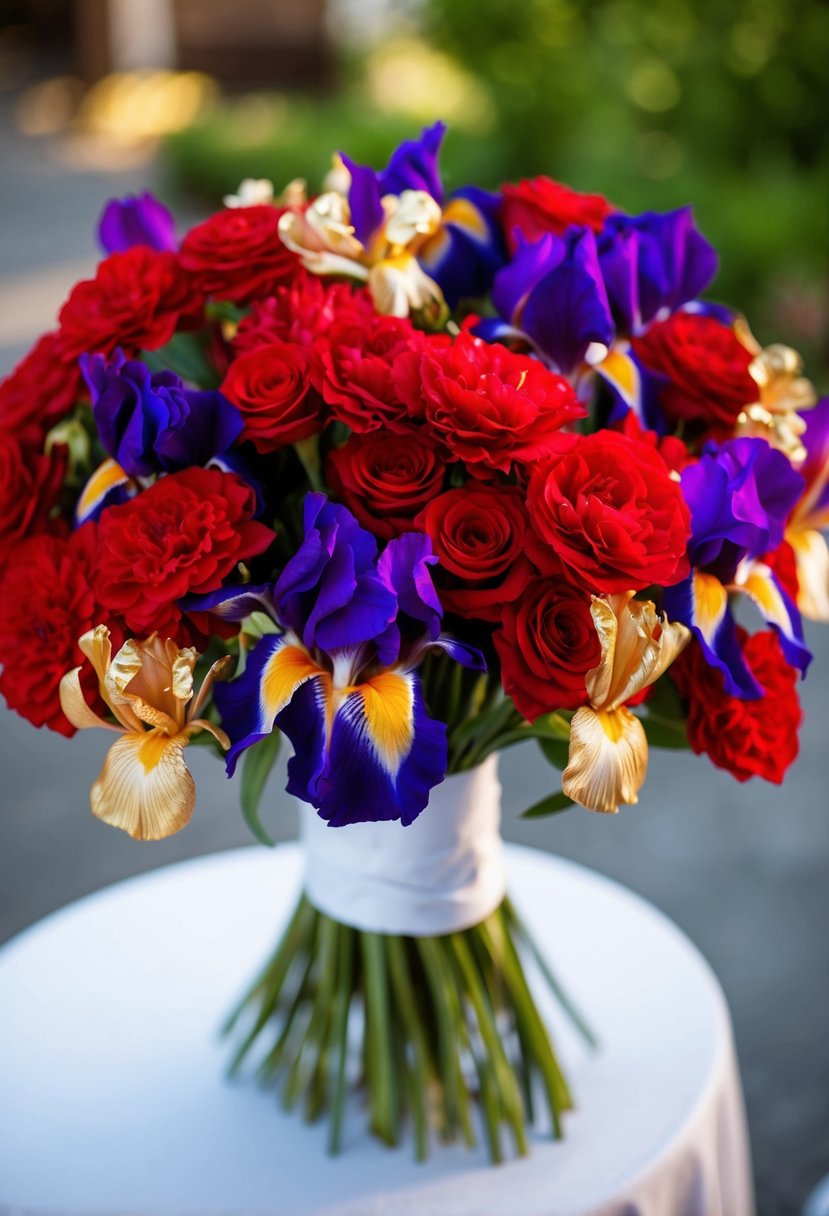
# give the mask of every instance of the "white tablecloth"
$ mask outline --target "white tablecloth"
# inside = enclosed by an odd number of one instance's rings
[[[301,854],[296,846],[246,849],[176,865],[104,890],[44,920],[0,950],[0,1210],[70,1216],[412,1216],[750,1216],[753,1206],[743,1106],[727,1008],[718,984],[701,956],[668,920],[629,891],[581,867],[521,847],[507,849],[510,892],[561,979],[588,1014],[603,1046],[591,1055],[545,998],[542,1003],[565,1059],[578,1109],[566,1118],[564,1142],[533,1134],[530,1157],[490,1168],[482,1152],[435,1145],[425,1165],[413,1162],[410,1144],[390,1151],[364,1133],[364,1113],[355,1101],[349,1112],[341,1157],[325,1156],[325,1123],[311,1127],[280,1111],[275,1096],[245,1081],[230,1084],[221,1078],[228,1047],[215,1034],[222,1017],[268,952],[301,882]]]

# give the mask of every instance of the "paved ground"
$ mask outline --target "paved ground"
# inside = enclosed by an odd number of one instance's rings
[[[630,885],[673,917],[706,954],[723,983],[733,1014],[750,1116],[761,1216],[796,1216],[810,1188],[829,1170],[829,816],[827,793],[827,721],[829,717],[829,632],[810,631],[816,654],[814,673],[803,689],[807,716],[800,756],[783,790],[757,784],[740,786],[700,758],[655,754],[643,803],[612,820],[575,812],[533,825],[517,822],[514,815],[547,789],[547,771],[531,747],[509,754],[503,763],[507,836],[576,859]],[[87,790],[100,765],[105,742],[92,731],[70,742],[31,727],[0,709],[0,940],[82,894],[149,868],[250,842],[235,799],[218,766],[200,751],[192,757],[201,802],[193,825],[171,841],[141,846],[92,820],[87,808]],[[104,198],[155,178],[151,169],[106,175],[70,169],[49,144],[23,141],[13,133],[9,109],[0,106],[0,215],[0,371],[6,371],[31,337],[49,325],[66,288],[93,259],[92,223]],[[269,821],[277,838],[290,838],[296,827],[276,773],[270,787]]]

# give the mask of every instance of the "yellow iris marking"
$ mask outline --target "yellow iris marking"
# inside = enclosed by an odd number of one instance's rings
[[[264,718],[270,723],[288,704],[299,687],[309,679],[325,674],[305,651],[295,646],[286,645],[279,649],[267,662],[263,672],[260,689],[260,701]]]
[[[403,675],[385,671],[359,687],[367,730],[383,766],[390,775],[394,777],[411,749],[413,741],[413,693],[411,684]]]
[[[91,476],[83,490],[78,504],[77,511],[79,515],[83,514],[102,498],[108,491],[126,479],[126,474],[119,464],[111,459],[106,459]]]
[[[713,635],[723,618],[727,607],[728,595],[726,589],[715,576],[697,571],[694,576],[693,589],[694,621],[706,637]]]

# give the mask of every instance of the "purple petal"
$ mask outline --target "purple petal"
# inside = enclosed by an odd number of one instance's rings
[[[138,245],[144,245],[159,252],[174,251],[177,247],[174,218],[162,203],[147,192],[139,196],[130,195],[122,199],[112,199],[105,205],[98,224],[98,241],[107,254],[123,251]]]
[[[224,587],[202,595],[190,595],[180,600],[179,605],[184,612],[207,612],[224,620],[238,622],[242,621],[255,612],[264,613],[276,622],[276,617],[271,583]]]
[[[341,153],[341,158],[351,176],[348,198],[351,220],[356,238],[367,248],[375,232],[382,227],[385,216],[381,201],[383,192],[380,187],[378,175],[369,166],[360,166]]]
[[[415,190],[424,191],[442,205],[443,201],[443,189],[437,163],[446,126],[439,121],[423,130],[419,139],[403,142],[393,153],[386,168],[378,176],[381,195],[393,194],[398,196],[405,190]]]

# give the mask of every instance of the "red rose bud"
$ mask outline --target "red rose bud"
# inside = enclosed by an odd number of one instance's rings
[[[278,232],[279,219],[284,210],[266,204],[221,210],[189,231],[182,242],[180,254],[182,266],[192,275],[196,288],[206,295],[243,304],[255,298],[271,295],[279,285],[287,283],[298,270],[299,260],[283,243]]]
[[[226,397],[237,406],[245,422],[242,438],[250,440],[259,452],[268,453],[311,436],[321,427],[321,400],[310,379],[310,354],[307,348],[278,342],[246,352],[231,364],[221,387]]]
[[[38,727],[46,726],[68,737],[76,733],[61,710],[59,695],[60,680],[69,669],[85,664],[81,677],[91,705],[97,700],[97,679],[77,645],[79,637],[103,619],[108,620],[118,646],[123,639],[112,618],[99,606],[96,595],[97,527],[88,522],[67,538],[43,535],[29,539],[11,551],[0,585],[0,690],[11,708]]]
[[[747,370],[754,357],[738,339],[733,328],[710,316],[680,311],[666,320],[652,324],[645,334],[632,340],[633,351],[644,366],[667,380],[658,393],[658,403],[671,421],[699,422],[721,434],[730,434],[741,409],[757,399],[759,389]]]
[[[241,320],[232,345],[238,355],[275,342],[283,342],[310,347],[337,323],[369,325],[378,317],[367,289],[354,287],[346,283],[331,283],[300,268],[290,284],[278,287],[269,299],[254,301],[249,314]]]
[[[771,630],[749,636],[739,629],[744,657],[766,695],[759,699],[747,700],[731,696],[724,692],[722,673],[707,662],[700,646],[693,641],[670,669],[670,674],[688,705],[687,735],[695,754],[706,753],[716,766],[729,772],[741,783],[756,775],[780,785],[787,769],[798,754],[797,732],[802,720],[802,712],[796,690],[798,674],[785,660],[777,637]]]
[[[172,337],[182,317],[200,309],[201,300],[175,254],[154,251],[144,246],[136,246],[124,252],[112,254],[100,263],[94,279],[82,281],[73,288],[59,315],[61,348],[66,358],[74,358],[84,352],[109,354],[120,345],[129,356],[141,349],[155,349],[167,343]]]
[[[540,539],[550,544],[573,578],[591,591],[612,593],[643,589],[655,583],[667,587],[687,576],[689,567],[685,549],[690,535],[690,514],[678,483],[672,479],[663,460],[652,446],[609,431],[601,431],[586,437],[572,437],[568,450],[536,465],[529,483],[527,502],[533,526]]]
[[[510,252],[514,253],[517,246],[516,229],[529,241],[534,241],[551,232],[561,236],[570,225],[581,225],[598,232],[613,209],[610,203],[601,195],[580,193],[547,177],[540,176],[533,179],[525,179],[516,184],[505,184],[502,188],[503,200],[502,221]]]
[[[590,595],[564,580],[540,577],[532,580],[520,598],[504,607],[501,628],[494,635],[494,643],[500,661],[504,691],[512,697],[519,712],[532,722],[542,713],[565,709],[576,709],[587,702],[585,678],[587,672],[598,665],[601,657],[601,648],[590,610]]]
[[[256,504],[253,490],[233,474],[193,467],[164,477],[126,504],[108,508],[101,517],[98,592],[101,604],[122,616],[133,633],[144,636],[156,630],[163,637],[187,639],[187,628],[177,602],[187,594],[204,594],[217,589],[237,565],[264,551],[273,539],[273,531],[251,518]]]
[[[328,480],[335,494],[352,512],[360,523],[379,538],[389,539],[414,528],[416,514],[440,493],[445,479],[445,464],[435,444],[422,432],[413,430],[409,433],[397,435],[379,431],[364,435],[353,435],[344,446],[331,452],[328,462]]]
[[[451,345],[428,351],[421,359],[420,370],[427,423],[455,459],[464,461],[472,474],[486,476],[494,469],[508,474],[515,464],[530,463],[562,447],[561,427],[586,414],[568,380],[545,369],[536,359],[513,352],[501,345],[485,343],[461,333]]]
[[[430,536],[439,564],[433,574],[443,608],[462,616],[494,621],[500,619],[502,606],[521,595],[534,572],[525,553],[528,521],[520,493],[515,487],[478,486],[474,485],[452,490],[435,497],[415,521],[416,527]]]

